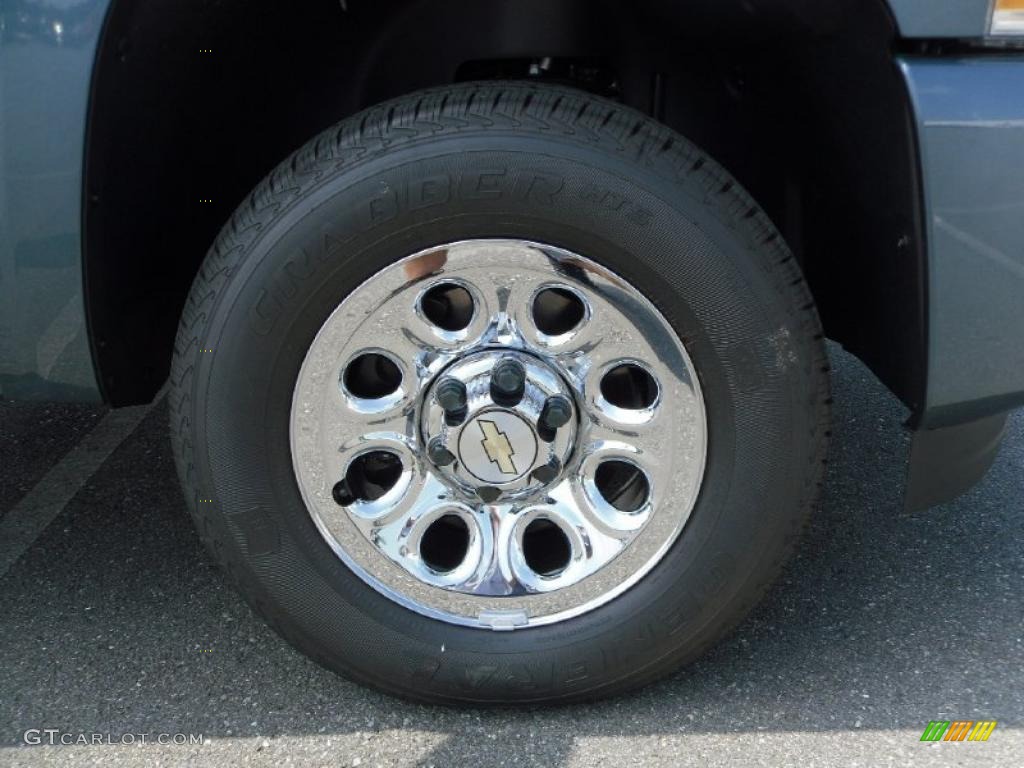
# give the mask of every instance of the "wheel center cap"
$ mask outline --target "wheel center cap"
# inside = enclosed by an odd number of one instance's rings
[[[538,440],[533,427],[517,414],[504,410],[492,410],[483,412],[465,424],[460,433],[458,443],[458,457],[469,473],[483,482],[493,485],[503,484],[521,478],[534,467],[538,451]]]
[[[491,503],[523,498],[561,478],[572,451],[578,420],[571,388],[547,363],[527,353],[510,350],[489,350],[469,355],[452,363],[425,393],[421,414],[421,428],[427,456],[435,471],[476,500]]]

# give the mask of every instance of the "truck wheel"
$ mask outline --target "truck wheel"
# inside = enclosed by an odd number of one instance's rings
[[[794,546],[820,486],[828,432],[827,362],[817,315],[797,264],[762,210],[718,164],[675,132],[619,104],[565,88],[503,83],[459,85],[416,93],[357,114],[308,142],[255,189],[219,235],[194,282],[179,329],[172,375],[172,424],[178,469],[201,537],[256,611],[295,646],[334,671],[383,690],[424,701],[487,703],[564,702],[618,693],[653,680],[695,657],[732,628],[761,596]]]

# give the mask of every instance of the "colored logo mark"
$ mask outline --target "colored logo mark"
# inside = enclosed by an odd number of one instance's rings
[[[919,741],[987,741],[997,724],[997,721],[929,721]]]
[[[504,474],[516,474],[517,470],[512,460],[515,454],[511,444],[506,434],[498,429],[494,421],[479,419],[478,424],[484,436],[482,444],[490,461],[498,466],[500,471]]]

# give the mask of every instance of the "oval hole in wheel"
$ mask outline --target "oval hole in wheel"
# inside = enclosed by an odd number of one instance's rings
[[[431,323],[445,331],[454,332],[467,328],[472,320],[474,309],[473,299],[469,291],[463,286],[453,283],[442,283],[428,289],[420,299],[420,307],[423,314]]]
[[[580,297],[574,292],[564,288],[553,287],[540,290],[534,298],[532,309],[535,324],[540,331],[549,336],[557,336],[571,331],[581,323],[585,315],[585,307]]]
[[[523,533],[522,548],[525,561],[532,570],[542,576],[551,577],[558,575],[568,566],[571,558],[571,545],[567,536],[560,526],[547,518],[538,518],[529,523]]]
[[[402,463],[397,455],[389,451],[379,450],[361,454],[351,462],[346,472],[346,480],[350,494],[355,499],[365,501],[373,501],[381,497],[395,486],[402,474]]]
[[[600,384],[601,393],[605,400],[612,405],[623,409],[638,410],[648,408],[655,403],[658,393],[658,386],[651,374],[637,364],[631,363],[622,363],[610,369],[602,378]]]
[[[650,493],[649,481],[641,470],[629,462],[617,460],[607,460],[598,465],[594,478],[595,486],[607,502],[616,509],[623,512],[637,512],[646,502]]]
[[[355,397],[363,399],[378,399],[394,393],[400,386],[402,379],[401,371],[391,359],[382,354],[370,352],[361,354],[352,359],[344,370],[343,381],[346,390]]]
[[[420,540],[420,556],[424,563],[434,571],[444,573],[453,570],[463,562],[469,549],[470,533],[466,522],[457,515],[448,514],[440,517],[430,524]]]

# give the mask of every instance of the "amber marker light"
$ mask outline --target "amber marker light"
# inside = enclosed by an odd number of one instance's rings
[[[1024,35],[1024,0],[994,0],[990,30],[990,34],[994,36],[1007,36]]]

